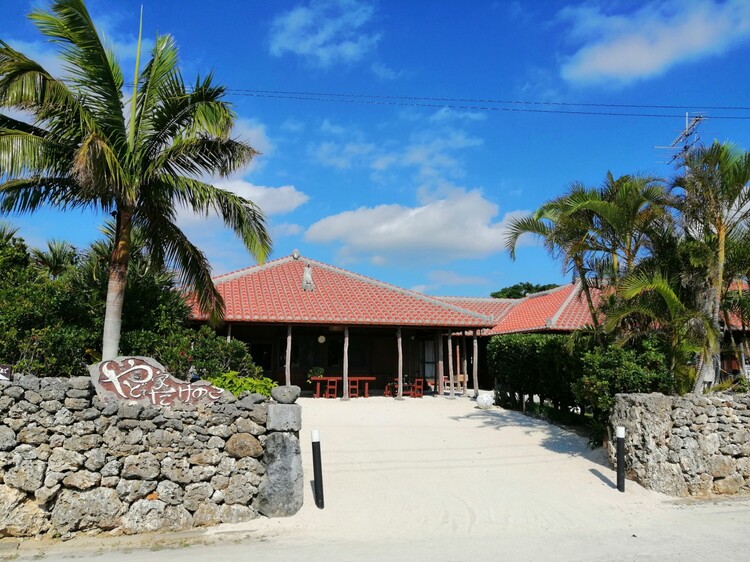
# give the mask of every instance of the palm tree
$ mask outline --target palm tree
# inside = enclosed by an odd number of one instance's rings
[[[198,78],[192,87],[186,87],[177,65],[177,49],[171,36],[158,36],[148,64],[140,71],[140,45],[136,58],[135,81],[128,108],[124,104],[124,75],[113,53],[105,48],[82,0],[56,0],[48,11],[36,11],[29,16],[41,32],[57,44],[69,74],[64,80],[54,77],[40,65],[0,40],[0,107],[19,109],[33,114],[33,125],[0,114],[0,212],[32,212],[47,204],[64,209],[88,209],[111,214],[115,220],[114,242],[109,264],[102,356],[106,360],[118,354],[124,295],[134,227],[142,229],[150,256],[179,268],[181,282],[194,293],[196,304],[216,323],[223,317],[223,302],[212,282],[207,258],[175,224],[177,207],[184,206],[201,215],[217,212],[260,262],[271,249],[262,213],[252,202],[206,183],[201,178],[217,174],[225,176],[243,167],[257,152],[250,146],[229,136],[235,119],[229,103],[223,101],[224,89],[212,83],[212,77]]]
[[[667,348],[671,374],[676,381],[690,381],[689,365],[695,356],[705,359],[718,342],[719,332],[713,325],[710,317],[702,312],[685,305],[678,291],[662,273],[658,272],[635,272],[623,279],[618,292],[622,299],[612,308],[608,310],[605,328],[608,332],[616,331],[618,338],[622,341],[654,332],[660,335]]]
[[[513,260],[516,255],[516,246],[520,237],[525,234],[532,234],[541,238],[544,246],[553,257],[562,260],[564,273],[572,271],[581,282],[582,291],[585,296],[595,331],[599,326],[598,313],[591,294],[588,277],[590,269],[587,265],[589,256],[599,248],[593,235],[593,213],[584,209],[572,210],[577,200],[586,197],[589,190],[580,183],[573,183],[567,194],[547,202],[530,216],[513,219],[509,225],[505,240],[505,246]]]
[[[621,276],[632,272],[638,261],[650,245],[649,237],[654,226],[670,218],[667,209],[671,201],[665,188],[657,178],[643,175],[625,175],[615,179],[609,171],[601,188],[594,190],[580,190],[571,202],[570,213],[586,210],[594,213],[593,224],[594,234],[599,241],[599,245],[609,264],[608,283],[617,286]]]
[[[674,185],[679,191],[679,207],[686,236],[705,244],[712,250],[707,255],[705,267],[708,290],[703,299],[706,313],[711,317],[715,329],[719,330],[722,291],[725,283],[725,266],[727,247],[727,240],[739,234],[750,217],[750,154],[729,144],[715,142],[710,147],[701,146],[686,154],[683,163],[686,171],[675,179]],[[707,376],[718,366],[720,350],[718,344],[713,347],[710,360],[705,362],[697,377],[695,391],[700,392]]]
[[[47,250],[31,249],[31,255],[36,265],[44,274],[53,279],[58,277],[73,265],[75,264],[77,257],[77,250],[73,245],[65,241],[50,240],[47,244]]]

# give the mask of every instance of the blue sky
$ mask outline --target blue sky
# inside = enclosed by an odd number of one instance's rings
[[[132,75],[140,5],[144,12],[144,37],[152,42],[157,33],[172,33],[180,48],[182,70],[188,82],[212,70],[225,87],[238,115],[237,133],[263,153],[238,176],[215,182],[259,203],[266,213],[274,242],[273,258],[285,256],[298,247],[304,255],[427,294],[481,296],[516,282],[561,283],[570,280],[538,244],[526,239],[513,263],[504,250],[503,235],[508,219],[530,212],[575,181],[598,186],[609,169],[616,175],[641,172],[668,178],[675,174],[670,151],[655,147],[669,145],[685,125],[685,112],[707,116],[698,129],[703,141],[730,140],[743,149],[750,148],[750,72],[750,3],[745,0],[606,1],[568,2],[345,0],[224,0],[212,3],[181,0],[88,0],[90,12],[118,54],[127,76]],[[56,237],[83,247],[96,236],[103,217],[44,211],[31,216],[7,217],[32,246]],[[252,259],[220,222],[183,213],[180,224],[210,258],[216,274],[252,265]],[[53,51],[24,16],[40,2],[17,0],[0,4],[0,38],[57,70]]]

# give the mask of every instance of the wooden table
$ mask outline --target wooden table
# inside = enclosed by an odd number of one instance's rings
[[[357,397],[359,397],[359,384],[360,382],[364,384],[364,397],[369,397],[369,383],[377,380],[375,376],[350,376],[347,380],[357,382]],[[321,397],[321,384],[330,380],[335,380],[339,382],[343,382],[343,378],[339,376],[324,376],[322,377],[314,377],[310,380],[315,382],[315,390],[314,397],[317,398]],[[342,395],[348,391],[348,389],[342,389]]]
[[[347,380],[357,382],[357,397],[359,397],[359,384],[360,382],[364,383],[364,396],[365,398],[369,397],[369,383],[375,381],[377,377],[371,376],[350,376]]]
[[[320,377],[314,377],[309,380],[316,382],[315,383],[315,390],[314,397],[317,398],[321,397],[321,393],[320,391],[322,382],[326,382],[326,384],[329,380],[342,381],[342,377],[330,376],[324,376]]]

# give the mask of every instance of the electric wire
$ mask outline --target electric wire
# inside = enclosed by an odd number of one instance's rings
[[[336,93],[226,88],[227,95],[261,98],[279,99],[387,106],[432,108],[440,109],[445,108],[468,111],[577,115],[652,118],[674,118],[683,116],[672,113],[597,111],[582,109],[544,109],[538,107],[546,106],[568,108],[578,107],[636,109],[692,109],[687,106],[673,105],[657,105],[554,102],[470,98],[449,98],[414,96],[393,96],[365,94]],[[750,115],[704,115],[703,110],[740,111],[750,111],[750,107],[740,106],[717,106],[699,106],[700,111],[693,113],[700,113],[704,119],[727,120],[750,120]],[[498,105],[474,105],[482,103]]]

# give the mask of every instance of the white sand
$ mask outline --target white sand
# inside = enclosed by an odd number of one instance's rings
[[[184,538],[193,547],[172,549],[180,544],[162,534],[135,539],[109,539],[84,547],[77,539],[65,544],[84,560],[102,560],[91,552],[106,553],[107,561],[130,559],[126,551],[112,551],[113,543],[118,549],[160,545],[136,553],[138,561],[239,560],[525,560],[531,558],[562,560],[701,559],[721,551],[740,560],[750,547],[750,501],[686,503],[651,492],[628,480],[624,495],[614,489],[615,472],[606,466],[601,450],[591,451],[583,437],[529,417],[497,408],[479,410],[469,398],[425,397],[421,399],[363,398],[347,401],[303,398],[302,454],[305,473],[305,505],[296,516],[285,519],[261,519],[234,526],[222,526]],[[324,476],[325,509],[317,509],[312,493],[312,468],[310,430],[320,429]],[[207,539],[215,544],[204,546],[194,544]],[[45,551],[52,559],[63,551]]]

